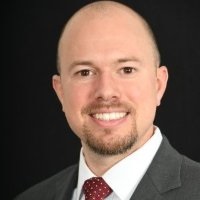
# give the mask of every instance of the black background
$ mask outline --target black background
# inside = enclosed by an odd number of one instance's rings
[[[4,199],[11,199],[17,194],[32,185],[54,174],[69,165],[78,161],[80,145],[79,141],[70,130],[67,124],[59,102],[51,86],[51,77],[56,71],[56,58],[57,42],[63,26],[66,21],[76,10],[90,1],[46,0],[18,0],[14,1],[6,2],[2,5],[2,21],[1,25],[3,53],[2,64],[1,68],[2,72],[2,79],[3,92],[2,96],[3,124],[2,132],[3,140],[3,173]],[[200,161],[199,150],[200,108],[199,110],[200,94],[200,86],[199,82],[200,72],[200,14],[198,1],[190,0],[181,1],[153,0],[134,0],[132,1],[121,1],[133,7],[148,20],[154,31],[157,38],[162,57],[162,63],[168,67],[170,76],[168,86],[161,105],[158,109],[155,124],[159,126],[164,134],[168,137],[172,145],[180,152],[197,161]]]

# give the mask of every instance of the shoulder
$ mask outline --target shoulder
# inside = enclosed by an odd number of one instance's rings
[[[58,189],[58,188],[62,189],[62,187],[67,187],[76,176],[78,168],[78,166],[77,165],[73,165],[63,170],[58,173],[39,183],[31,187],[19,195],[17,196],[15,200],[49,200],[54,199],[55,196]]]
[[[181,185],[179,189],[179,191],[176,196],[177,199],[185,199],[190,200],[194,199],[195,200],[200,199],[200,163],[194,161],[190,159],[185,156],[183,156],[181,168],[180,173]]]
[[[199,174],[200,172],[200,163],[190,159],[191,158],[189,158],[185,156],[183,156],[183,165],[185,168],[183,169],[193,171],[195,172],[196,170]]]
[[[183,156],[182,166],[181,168],[181,172],[180,177],[181,175],[182,182],[187,183],[192,183],[194,188],[195,185],[199,185],[198,186],[200,192],[200,163],[197,162],[192,160],[185,156]]]
[[[180,184],[184,191],[194,191],[198,193],[200,196],[200,163],[195,161],[180,153],[175,149],[168,143],[169,147],[165,148],[167,149],[169,154],[165,163],[168,169],[170,168],[169,163],[171,166],[171,170],[169,174],[169,175],[174,173],[171,172],[174,171],[176,168],[177,177],[180,177]],[[198,191],[198,192],[196,191],[197,189]]]
[[[163,197],[163,199],[172,199],[191,200],[195,200],[200,199],[200,163],[196,162],[179,153],[177,150],[172,147],[166,137],[164,137],[160,147],[151,164],[147,173],[151,179],[153,184]]]

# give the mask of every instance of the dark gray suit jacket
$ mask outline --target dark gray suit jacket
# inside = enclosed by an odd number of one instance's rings
[[[146,173],[139,184],[131,198],[131,200],[200,200],[200,163],[195,162],[180,154],[171,146],[165,136],[159,149]],[[48,179],[34,186],[23,193],[16,198],[16,200],[71,200],[74,188],[76,187],[78,174],[78,165],[75,165],[68,168]]]

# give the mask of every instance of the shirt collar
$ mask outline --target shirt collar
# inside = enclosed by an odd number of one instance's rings
[[[137,186],[148,168],[158,149],[160,145],[162,140],[162,136],[160,131],[158,127],[155,127],[155,131],[152,137],[140,148],[119,162],[107,171],[103,176],[104,179],[112,189],[115,194],[122,200],[126,199],[130,199]],[[88,167],[85,161],[82,150],[82,148],[80,153],[79,170],[77,190],[77,198],[82,194],[82,186],[85,180],[95,176]]]
[[[79,198],[82,193],[82,187],[85,181],[86,180],[92,177],[96,177],[96,175],[92,173],[92,172],[88,167],[85,161],[82,149],[82,147],[80,153],[79,168],[78,180],[77,191],[77,196],[78,198],[76,199],[81,199]]]

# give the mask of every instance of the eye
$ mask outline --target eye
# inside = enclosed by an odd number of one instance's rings
[[[132,67],[131,67],[125,66],[127,67],[124,67],[121,69],[122,73],[126,74],[130,74],[134,72],[136,70]]]
[[[93,75],[93,72],[91,70],[87,69],[82,69],[84,70],[79,70],[81,71],[77,72],[78,75],[83,76],[88,76]]]

